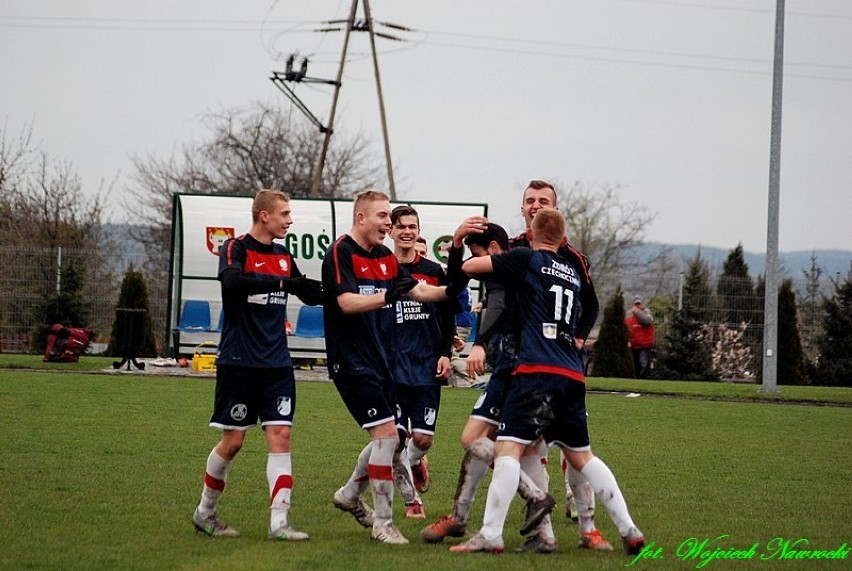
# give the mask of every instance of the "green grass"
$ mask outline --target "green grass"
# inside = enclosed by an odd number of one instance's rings
[[[808,403],[819,404],[835,404],[852,405],[852,388],[844,387],[798,386],[778,386],[778,392],[769,394],[762,392],[761,384],[719,382],[667,381],[603,378],[589,377],[586,382],[588,390],[597,391],[635,392],[639,393],[716,400]]]
[[[0,369],[30,369],[50,371],[95,371],[105,369],[111,367],[113,362],[121,359],[96,355],[83,355],[77,363],[59,363],[43,362],[43,355],[25,354],[0,353]]]
[[[0,445],[0,569],[423,569],[478,569],[486,566],[525,569],[617,569],[629,561],[618,553],[588,553],[575,550],[576,528],[563,517],[560,502],[554,519],[561,550],[556,556],[498,556],[449,554],[444,545],[425,545],[416,536],[423,523],[404,519],[397,501],[397,524],[413,543],[407,546],[378,546],[349,516],[334,509],[329,498],[347,478],[366,437],[352,421],[330,383],[301,383],[293,441],[295,481],[292,517],[297,526],[312,534],[309,543],[278,544],[265,540],[268,516],[264,445],[260,430],[252,431],[233,468],[221,506],[222,516],[244,534],[238,540],[214,540],[195,534],[189,521],[200,492],[205,460],[219,433],[207,427],[214,383],[208,379],[0,370],[0,420],[5,432]],[[831,549],[851,540],[852,409],[847,406],[810,406],[657,397],[629,387],[644,396],[630,399],[621,394],[590,394],[588,400],[593,446],[616,474],[638,525],[664,552],[664,559],[636,562],[634,569],[695,568],[674,556],[677,546],[690,537],[732,536],[725,547],[763,545],[775,537],[809,539],[816,548]],[[424,498],[429,519],[450,510],[461,454],[457,439],[478,392],[448,388],[443,395],[438,435],[429,460],[434,483]],[[768,562],[756,560],[713,562],[707,569],[751,569],[781,566],[787,569],[845,569],[849,561]],[[521,505],[512,508],[504,536],[508,550],[520,545]],[[552,488],[559,499],[564,491],[554,452],[550,464]],[[600,505],[597,520],[607,538],[617,541],[617,533]],[[472,529],[480,523],[486,490],[482,487],[472,515]],[[613,390],[608,380],[592,380],[592,387]]]

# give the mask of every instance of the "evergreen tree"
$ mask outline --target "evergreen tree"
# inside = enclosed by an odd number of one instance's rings
[[[142,316],[143,329],[141,338],[131,339],[127,337],[135,337],[130,329],[137,323],[124,321],[134,319],[133,314],[118,312],[112,329],[110,345],[106,353],[113,356],[122,356],[126,352],[128,343],[134,340],[136,346],[132,352],[134,357],[157,357],[157,349],[149,307],[149,300],[147,288],[143,274],[130,266],[127,271],[123,280],[119,297],[118,308],[145,310]]]
[[[701,325],[711,322],[714,311],[715,303],[714,296],[709,284],[710,271],[705,260],[701,257],[700,248],[694,258],[690,260],[685,279],[682,293],[683,307],[689,307],[696,322]]]
[[[723,271],[717,282],[717,292],[720,308],[721,320],[730,326],[736,327],[743,323],[755,323],[754,312],[757,306],[753,282],[750,275],[748,266],[744,260],[742,244],[738,244],[736,248],[732,250],[723,265]]]
[[[706,318],[709,314],[707,300],[711,295],[709,284],[709,271],[699,251],[690,263],[684,286],[682,308],[674,313],[658,355],[657,366],[654,372],[654,378],[681,380],[719,380],[713,369],[711,346],[705,330]]]
[[[620,285],[608,301],[605,307],[599,335],[594,347],[593,375],[599,377],[634,378],[635,374],[634,366],[631,352],[628,346],[629,333],[624,320],[625,312],[623,295]]]
[[[823,306],[826,316],[823,330],[818,340],[818,347],[820,352],[814,384],[833,386],[843,386],[852,387],[852,276],[848,276],[844,282],[835,283],[835,292],[831,298],[824,301]]]
[[[92,310],[92,304],[83,298],[81,291],[84,281],[84,269],[75,263],[64,264],[60,277],[60,284],[59,291],[46,296],[36,308],[34,318],[36,324],[32,337],[31,346],[34,351],[39,352],[43,351],[46,346],[48,333],[52,325],[61,324],[67,327],[89,327]]]
[[[779,288],[778,295],[777,380],[778,384],[793,385],[810,384],[805,374],[805,362],[798,327],[798,320],[795,294],[793,290],[793,283],[791,279],[785,279]]]

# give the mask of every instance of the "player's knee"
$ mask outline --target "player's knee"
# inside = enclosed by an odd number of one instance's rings
[[[217,445],[216,450],[217,454],[227,461],[232,461],[242,448],[242,440],[230,439],[224,439]]]
[[[432,435],[423,434],[419,433],[414,433],[413,437],[414,445],[419,449],[425,451],[429,450],[431,448],[433,441]]]

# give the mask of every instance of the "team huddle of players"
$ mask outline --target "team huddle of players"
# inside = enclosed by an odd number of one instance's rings
[[[474,492],[489,467],[493,467],[482,526],[472,537],[449,548],[455,552],[503,552],[503,528],[512,498],[517,492],[528,505],[521,533],[530,537],[518,551],[550,554],[558,548],[549,515],[556,503],[547,491],[547,472],[542,461],[551,445],[560,449],[580,528],[579,548],[608,551],[613,549],[594,524],[594,495],[602,502],[621,535],[625,554],[637,554],[646,541],[632,520],[615,478],[605,463],[592,454],[586,421],[583,347],[600,310],[586,259],[567,243],[563,216],[556,210],[556,192],[550,183],[533,179],[525,188],[521,208],[528,230],[511,241],[501,227],[479,216],[465,218],[454,234],[447,270],[417,252],[420,222],[417,211],[409,206],[392,208],[386,194],[367,190],[354,197],[352,229],[334,242],[323,261],[321,282],[303,276],[285,247],[273,241],[284,237],[292,221],[288,198],[278,191],[260,191],[254,201],[252,230],[223,244],[220,259],[224,320],[219,352],[214,409],[210,424],[223,432],[207,460],[202,496],[192,520],[197,530],[211,536],[236,537],[238,532],[219,518],[217,509],[231,463],[241,447],[247,429],[260,421],[268,442],[267,476],[270,493],[270,539],[305,540],[309,535],[294,528],[289,517],[291,489],[290,434],[296,401],[295,382],[282,325],[286,319],[286,305],[272,302],[292,293],[304,303],[324,306],[328,373],[351,415],[370,436],[348,481],[334,493],[333,504],[370,530],[373,540],[394,544],[409,543],[392,521],[395,487],[405,501],[407,518],[425,519],[421,496],[430,486],[426,454],[432,443],[440,405],[440,388],[449,375],[458,298],[472,276],[484,282],[487,307],[466,367],[471,375],[482,374],[487,354],[493,370],[485,390],[476,402],[461,437],[464,453],[452,512],[424,528],[420,535],[427,543],[465,535]],[[463,246],[467,245],[473,256],[463,261]],[[384,245],[386,234],[392,236],[393,251]],[[372,508],[363,500],[370,489]]]

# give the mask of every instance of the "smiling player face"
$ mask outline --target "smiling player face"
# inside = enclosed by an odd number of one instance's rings
[[[371,247],[381,245],[385,237],[391,228],[390,213],[390,206],[389,201],[381,200],[367,202],[364,206],[364,209],[360,212],[358,222],[360,232],[364,239]]]
[[[556,198],[554,190],[550,188],[537,188],[528,187],[524,192],[521,210],[527,228],[531,228],[532,220],[539,209],[547,207],[552,208],[556,208]]]
[[[261,217],[260,221],[262,225],[264,233],[270,237],[270,241],[273,239],[280,239],[284,238],[292,224],[291,210],[289,201],[283,200],[278,200],[274,202],[274,207],[269,210],[261,211]]]
[[[408,251],[415,248],[420,233],[417,216],[413,215],[404,215],[399,217],[396,223],[392,226],[391,237],[397,248]]]

